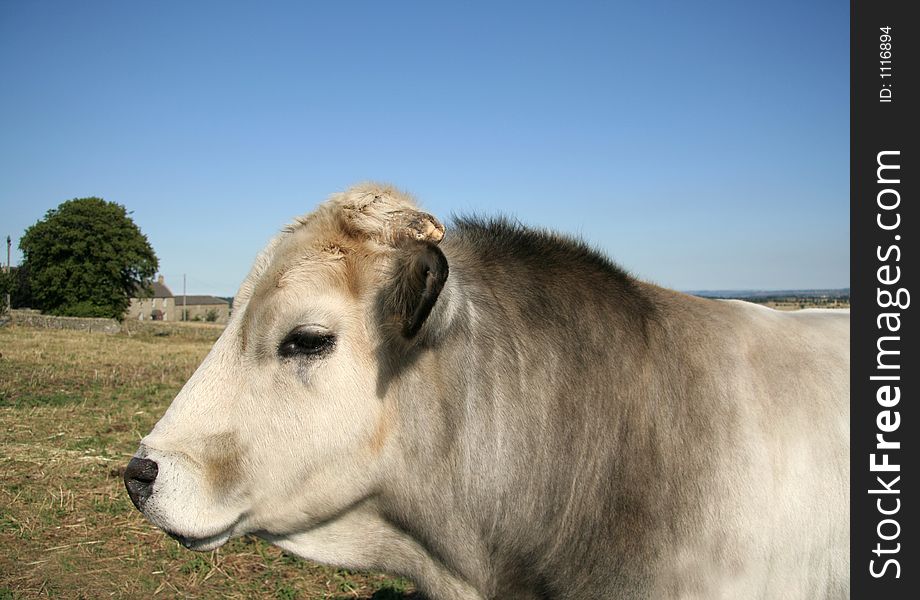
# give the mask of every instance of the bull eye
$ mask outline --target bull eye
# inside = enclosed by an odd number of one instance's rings
[[[335,336],[327,331],[321,331],[311,328],[299,327],[288,333],[278,347],[278,355],[283,358],[306,357],[318,357],[331,351],[335,343]]]

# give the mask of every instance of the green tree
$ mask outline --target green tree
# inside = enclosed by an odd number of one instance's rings
[[[44,218],[27,229],[19,244],[24,256],[23,267],[28,270],[32,294],[36,307],[51,314],[73,316],[96,316],[121,318],[138,286],[147,288],[158,267],[158,261],[149,242],[121,205],[92,197],[70,200],[47,212]]]
[[[10,272],[0,271],[0,302],[5,302],[6,294],[10,294],[11,308],[31,307],[33,303],[31,293],[31,289],[27,269],[15,266],[10,268]]]
[[[12,294],[15,288],[14,281],[15,276],[14,272],[8,272],[4,269],[0,270],[0,301],[5,302],[5,298],[7,294]]]

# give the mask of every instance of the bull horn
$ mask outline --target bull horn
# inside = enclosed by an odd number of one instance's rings
[[[390,235],[393,241],[406,238],[437,243],[443,239],[445,232],[445,227],[433,216],[428,213],[416,210],[407,210],[389,214],[389,221]]]
[[[345,228],[353,234],[365,236],[386,245],[393,246],[406,239],[438,243],[444,238],[445,226],[430,214],[417,209],[414,202],[410,196],[391,187],[374,184],[364,184],[352,188],[332,200],[341,208]]]

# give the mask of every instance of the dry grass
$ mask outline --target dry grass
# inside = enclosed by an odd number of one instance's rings
[[[220,333],[219,327],[145,327],[117,335],[0,326],[0,599],[41,597],[84,598],[184,597],[189,598],[263,598],[398,599],[414,597],[410,582],[375,574],[356,573],[320,566],[294,558],[255,539],[241,538],[210,554],[191,554],[151,525],[132,507],[121,482],[122,467]]]

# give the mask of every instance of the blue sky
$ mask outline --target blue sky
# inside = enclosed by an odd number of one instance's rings
[[[517,3],[291,2],[65,2],[0,0],[0,233],[18,241],[24,229],[65,199],[95,195],[126,205],[153,245],[168,283],[177,294],[187,273],[189,294],[233,295],[260,248],[282,225],[336,191],[367,178],[388,181],[415,194],[429,211],[444,218],[453,213],[508,214],[522,221],[582,236],[642,278],[677,289],[784,289],[849,286],[849,4],[844,2],[523,2]]]

